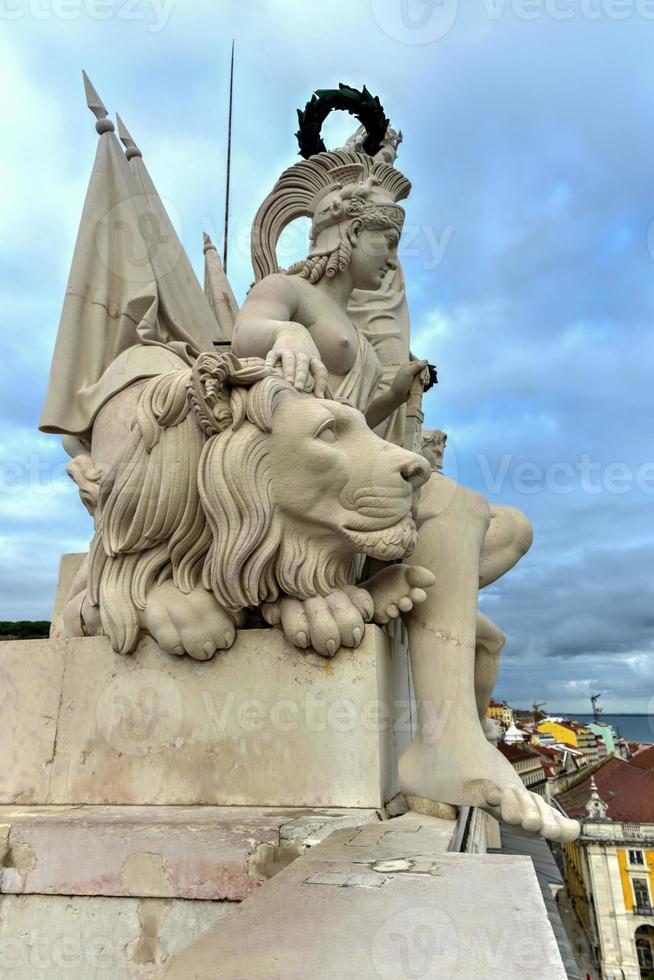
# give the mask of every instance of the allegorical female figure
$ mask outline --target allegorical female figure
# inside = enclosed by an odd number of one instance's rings
[[[401,413],[415,376],[425,369],[425,361],[408,360],[391,373],[373,347],[375,330],[365,332],[352,321],[353,307],[366,320],[366,296],[373,298],[398,272],[397,252],[405,214],[398,201],[407,196],[411,184],[396,168],[356,152],[322,153],[287,169],[260,210],[253,231],[253,257],[260,281],[252,288],[237,320],[232,349],[237,356],[259,356],[282,368],[285,378],[300,390],[349,400],[365,414],[368,424],[379,432],[386,425],[390,439],[401,437]],[[400,762],[401,789],[408,795],[459,805],[481,806],[508,822],[555,840],[574,839],[579,824],[566,819],[525,787],[512,766],[487,739],[481,723],[497,674],[497,661],[504,637],[477,609],[478,588],[494,582],[520,559],[531,544],[531,525],[521,513],[511,508],[491,508],[482,497],[436,472],[421,490],[417,513],[418,544],[407,565],[388,566],[388,617],[405,612],[417,706],[417,735]],[[275,244],[287,222],[302,214],[312,217],[311,248],[308,257],[285,273],[276,271]],[[306,638],[310,610],[298,601],[282,602],[286,636]],[[394,337],[392,303],[403,316],[397,292],[366,321],[385,337]],[[406,602],[419,569],[427,568],[436,579],[422,603]]]

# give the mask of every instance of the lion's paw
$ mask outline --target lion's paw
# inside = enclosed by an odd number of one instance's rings
[[[383,625],[409,611],[416,605],[425,602],[427,589],[435,583],[435,576],[426,568],[404,564],[394,564],[384,568],[363,584],[365,589],[370,593],[374,604],[374,622]]]
[[[217,602],[212,593],[202,588],[195,589],[190,594],[183,594],[169,581],[152,589],[148,596],[143,616],[143,626],[166,652],[180,656],[186,654],[197,660],[207,660],[212,658],[217,650],[228,649],[235,642],[236,630],[233,619]]]
[[[318,597],[301,600],[285,597],[274,603],[265,604],[262,610],[265,618],[272,625],[281,625],[287,640],[300,649],[312,648],[322,656],[333,657],[342,646],[357,648],[362,641],[365,629],[365,622],[371,620],[373,608],[372,601],[366,590],[348,587],[341,590],[337,590],[325,597]]]

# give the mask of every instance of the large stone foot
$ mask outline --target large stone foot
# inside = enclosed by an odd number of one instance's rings
[[[362,588],[368,591],[374,603],[374,622],[383,625],[405,613],[410,612],[415,606],[424,602],[427,596],[426,590],[433,586],[436,580],[432,572],[422,567],[403,564],[394,564],[384,568],[362,584]]]
[[[567,842],[576,839],[580,830],[579,822],[566,818],[537,795],[527,790],[514,769],[494,747],[484,739],[480,730],[479,739],[470,744],[459,738],[454,745],[445,745],[441,740],[437,747],[415,740],[400,760],[400,783],[403,794],[445,803],[480,807],[499,819],[552,840]]]

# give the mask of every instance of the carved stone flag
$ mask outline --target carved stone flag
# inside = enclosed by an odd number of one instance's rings
[[[49,387],[40,425],[41,431],[88,436],[96,413],[113,394],[140,378],[147,378],[191,361],[196,352],[213,350],[213,342],[221,332],[171,221],[135,147],[128,148],[129,163],[115,135],[103,105],[88,82],[89,106],[98,118],[99,143],[82,214],[53,357]]]

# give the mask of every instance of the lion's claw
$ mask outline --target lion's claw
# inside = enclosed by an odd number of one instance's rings
[[[217,650],[230,648],[235,641],[236,632],[233,620],[220,606],[211,592],[199,587],[188,594],[181,593],[170,580],[153,588],[148,595],[143,617],[143,626],[163,649],[176,656],[187,654],[198,661],[212,659]]]
[[[353,648],[360,646],[365,630],[365,622],[372,616],[372,601],[366,591],[352,587],[334,591],[326,597],[317,597],[301,600],[285,597],[273,603],[266,603],[262,609],[264,617],[272,626],[280,624],[288,641],[299,649],[306,649],[310,646],[322,656],[333,657],[342,646]]]
[[[374,604],[371,595],[365,588],[357,586],[348,585],[342,587],[341,591],[345,593],[359,612],[364,622],[371,622],[374,614]]]

